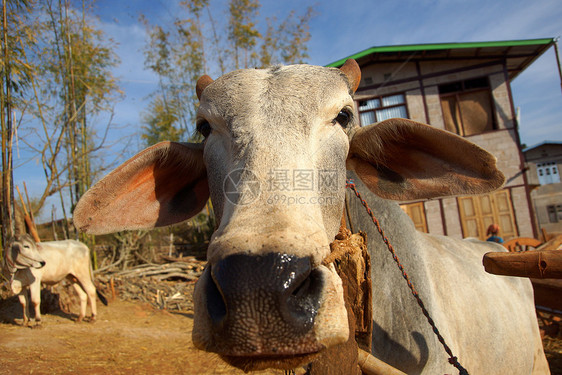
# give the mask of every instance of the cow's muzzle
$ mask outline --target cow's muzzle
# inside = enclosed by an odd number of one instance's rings
[[[321,347],[316,341],[312,333],[315,319],[319,309],[324,283],[322,272],[312,268],[310,259],[279,253],[271,253],[264,255],[235,254],[229,256],[208,268],[203,277],[207,277],[205,285],[206,306],[214,341],[221,344],[216,351],[223,355],[261,356],[302,354],[318,351]],[[301,343],[295,347],[295,340]]]

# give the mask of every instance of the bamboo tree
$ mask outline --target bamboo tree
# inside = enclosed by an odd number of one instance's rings
[[[225,53],[222,52],[221,45],[221,41],[218,33],[217,32],[216,23],[213,17],[209,6],[206,6],[207,14],[210,26],[212,31],[211,42],[212,46],[216,52],[216,61],[218,65],[219,71],[219,75],[221,76],[225,74],[227,69],[226,64],[226,58]]]
[[[205,39],[202,31],[201,16],[202,12],[208,5],[208,0],[189,0],[181,3],[187,11],[188,17],[184,20],[179,20],[175,22],[177,39],[177,45],[173,47],[173,57],[174,65],[179,69],[174,69],[172,74],[173,78],[172,83],[178,82],[169,86],[171,90],[176,102],[180,106],[177,113],[180,127],[185,134],[189,134],[197,108],[198,102],[194,94],[195,84],[198,78],[207,72],[205,50]]]
[[[307,53],[307,45],[311,36],[309,26],[309,22],[314,17],[315,12],[313,7],[308,7],[305,13],[297,17],[297,13],[293,10],[280,26],[277,32],[279,36],[279,41],[278,48],[281,52],[280,54],[285,64],[291,64],[304,63],[307,58],[309,57]]]
[[[250,60],[253,56],[252,51],[261,35],[257,29],[255,20],[257,16],[260,5],[258,0],[230,0],[229,5],[229,11],[228,38],[231,43],[234,56],[235,69],[244,68],[249,68]]]
[[[59,173],[57,161],[64,138],[65,130],[64,126],[60,128],[58,132],[54,133],[50,133],[47,126],[47,123],[43,109],[44,105],[40,100],[39,94],[35,77],[31,81],[33,92],[33,97],[31,100],[35,102],[37,112],[36,116],[41,124],[45,141],[42,149],[36,150],[38,154],[42,156],[43,167],[45,178],[46,186],[35,207],[39,210],[42,208],[47,198],[53,194],[58,193],[61,206],[63,213],[66,213],[63,190],[67,186],[61,183],[62,173]],[[67,228],[63,226],[63,232],[65,232],[65,238],[68,238]],[[28,58],[24,51],[24,58],[29,65]]]
[[[91,155],[103,147],[104,137],[96,146],[92,137],[96,134],[89,126],[89,118],[103,111],[111,110],[111,103],[119,92],[109,69],[117,63],[112,49],[103,45],[103,34],[92,27],[86,14],[91,11],[87,6],[90,2],[82,1],[81,12],[74,9],[69,0],[45,0],[38,5],[28,0],[3,1],[3,14],[7,16],[7,25],[2,21],[2,87],[0,100],[2,113],[2,166],[2,194],[12,191],[8,180],[11,150],[9,125],[14,129],[5,106],[18,104],[39,120],[40,127],[31,131],[32,140],[21,139],[32,151],[36,151],[42,161],[47,185],[35,209],[40,209],[48,196],[58,192],[68,232],[70,225],[66,217],[67,198],[70,194],[72,206],[92,183]],[[4,209],[4,202],[11,202],[12,198],[2,199],[2,223],[8,223],[4,216],[8,209]],[[6,88],[12,93],[14,86],[19,95],[16,99],[12,96],[6,101]],[[33,87],[32,96],[25,96],[22,88]],[[25,18],[26,13],[43,16]],[[2,229],[10,229],[5,224]],[[3,232],[3,239],[8,236]]]
[[[11,86],[10,57],[8,43],[7,8],[6,2],[4,0],[2,11],[2,49],[3,53],[2,76],[1,106],[0,109],[2,133],[2,225],[2,249],[4,249],[8,238],[14,234],[13,221],[13,189],[12,178],[13,174],[11,160],[11,119],[10,96]]]
[[[52,75],[51,90],[60,92],[61,110],[59,117],[59,126],[65,130],[64,141],[66,160],[67,185],[69,187],[70,204],[72,208],[89,187],[92,181],[91,157],[93,152],[102,146],[94,146],[92,138],[93,134],[88,124],[88,118],[101,111],[107,110],[107,106],[113,99],[113,95],[118,91],[115,81],[109,70],[117,61],[112,49],[102,44],[103,36],[102,32],[93,28],[87,21],[86,14],[90,11],[86,1],[82,1],[80,12],[73,8],[68,0],[59,0],[57,5],[47,1],[46,11],[50,18],[49,31],[53,36],[53,42],[50,51],[55,57],[46,68],[46,72]],[[67,230],[71,231],[70,223],[66,220]]]
[[[201,18],[203,10],[208,6],[208,0],[188,0],[181,3],[188,17],[176,20],[173,31],[166,31],[160,26],[151,26],[146,18],[141,17],[150,39],[145,50],[145,66],[154,71],[159,77],[159,91],[153,94],[148,110],[143,117],[143,139],[149,142],[172,139],[179,135],[181,140],[186,140],[193,132],[194,115],[198,104],[194,93],[196,80],[206,71],[206,65],[204,48],[205,42],[201,27]]]
[[[160,96],[153,96],[153,98],[149,105],[147,111],[143,112],[142,118],[145,125],[142,126],[143,132],[141,136],[146,146],[150,146],[163,140],[176,141],[180,141],[182,137],[183,132],[174,125],[177,123],[180,110],[177,102],[164,104],[164,99]]]
[[[0,61],[2,86],[0,92],[0,112],[1,134],[1,159],[2,167],[0,203],[1,231],[1,241],[0,254],[10,237],[15,234],[14,217],[13,154],[12,150],[15,131],[15,125],[13,121],[13,111],[17,106],[28,85],[30,77],[30,67],[21,60],[22,50],[15,42],[19,39],[25,38],[28,43],[33,44],[33,34],[30,29],[24,27],[33,4],[30,0],[3,0],[2,5],[1,34],[1,46],[2,56]]]

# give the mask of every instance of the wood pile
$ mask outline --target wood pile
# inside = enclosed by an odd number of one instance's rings
[[[165,281],[160,281],[150,278],[129,277],[127,278],[116,278],[105,281],[99,280],[104,284],[103,293],[109,292],[110,303],[113,296],[111,290],[115,290],[115,297],[123,300],[148,303],[157,309],[177,311],[193,311],[193,303],[192,298],[195,281],[187,282]]]
[[[111,276],[123,278],[140,277],[140,278],[149,277],[159,281],[168,280],[176,280],[193,281],[197,279],[203,271],[204,265],[193,257],[183,258],[186,261],[160,264],[144,264],[125,270],[114,273]]]
[[[203,272],[205,262],[196,260],[194,257],[176,258],[174,262],[160,264],[143,264],[130,269],[96,276],[96,285],[109,300],[119,298],[123,300],[136,301],[148,303],[156,308],[177,311],[193,311],[193,304],[192,297],[195,282]]]

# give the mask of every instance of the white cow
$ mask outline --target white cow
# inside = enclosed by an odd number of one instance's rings
[[[102,303],[107,304],[106,298],[94,287],[89,248],[79,241],[70,240],[42,242],[36,243],[28,234],[13,239],[5,254],[5,269],[13,292],[17,294],[23,309],[23,325],[29,324],[27,290],[29,290],[30,297],[35,313],[35,323],[41,324],[40,302],[42,283],[50,285],[58,283],[66,278],[70,281],[78,294],[80,299],[80,314],[77,320],[82,321],[86,314],[87,301],[89,298],[92,315],[91,321],[95,321],[97,313],[96,302],[96,292]]]
[[[346,169],[355,177],[359,188],[367,197],[437,325],[462,365],[472,374],[539,374],[548,373],[533,306],[532,288],[528,280],[494,276],[484,273],[481,257],[485,252],[502,248],[482,242],[472,242],[419,233],[398,205],[386,199],[405,200],[489,192],[503,185],[504,177],[497,169],[494,156],[457,135],[404,119],[393,119],[359,129],[352,96],[360,81],[360,69],[352,59],[339,69],[304,65],[233,71],[214,81],[205,75],[196,84],[200,102],[196,127],[206,140],[201,144],[163,142],[138,154],[100,181],[82,197],[73,215],[77,228],[95,234],[129,229],[150,228],[183,221],[200,211],[210,195],[219,225],[208,246],[208,264],[194,291],[195,315],[193,338],[196,347],[217,353],[229,363],[249,371],[269,367],[288,369],[310,362],[318,352],[346,341],[350,335],[340,279],[332,264],[323,265],[339,226],[344,208]],[[366,211],[350,200],[350,218],[356,229],[367,230],[372,261],[373,299],[373,355],[409,374],[441,374],[453,371],[444,352],[370,223],[365,222]]]

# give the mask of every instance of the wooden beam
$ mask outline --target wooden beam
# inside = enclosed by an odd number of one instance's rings
[[[405,373],[395,368],[373,356],[373,355],[361,349],[358,350],[359,361],[359,365],[364,375],[406,375]]]
[[[562,251],[558,250],[539,250],[537,251],[513,252],[508,253],[500,252],[491,252],[484,255],[483,260],[483,264],[486,272],[499,275],[526,277],[542,279],[543,278],[562,279]]]

